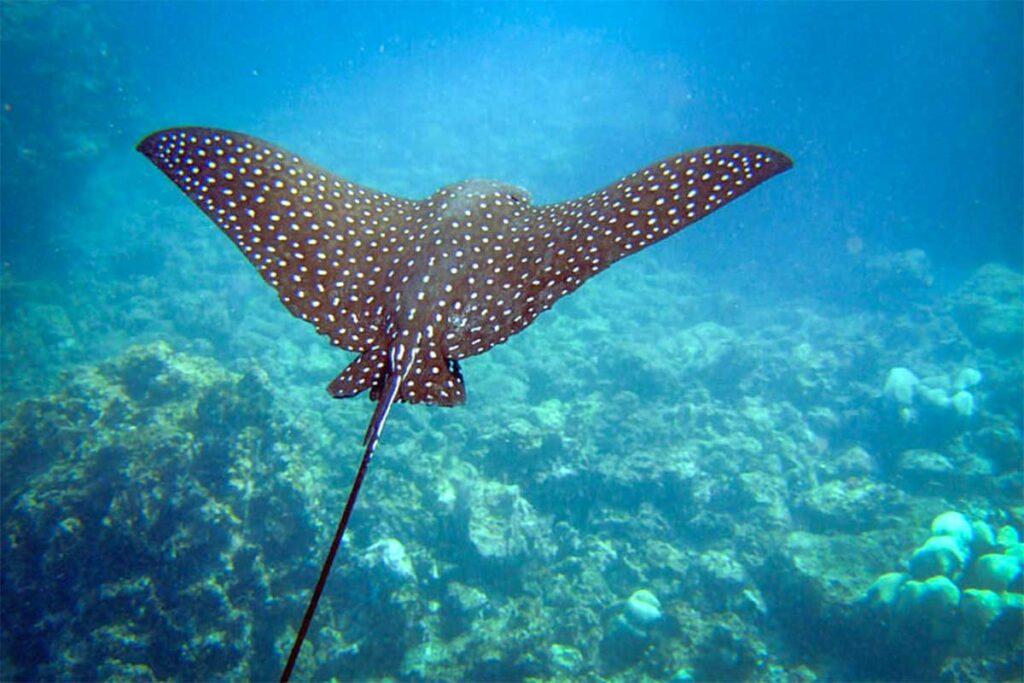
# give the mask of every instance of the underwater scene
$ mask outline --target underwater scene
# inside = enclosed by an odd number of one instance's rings
[[[1024,8],[1021,3],[88,3],[0,2],[0,496],[0,681],[278,681],[293,649],[295,681],[773,681],[1018,681],[1024,678]],[[300,651],[293,646],[363,455],[375,453]]]

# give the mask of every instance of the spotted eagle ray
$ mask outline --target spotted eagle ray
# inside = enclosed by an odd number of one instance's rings
[[[556,204],[535,206],[525,190],[499,181],[473,180],[447,185],[422,201],[397,197],[349,182],[275,145],[239,132],[193,127],[162,130],[143,139],[136,148],[177,185],[237,245],[292,314],[311,323],[335,345],[360,355],[328,385],[329,394],[340,399],[368,391],[376,406],[364,438],[364,455],[280,680],[290,678],[389,412],[396,402],[454,406],[465,402],[465,388],[458,361],[487,351],[527,327],[542,312],[613,263],[679,231],[792,166],[792,161],[778,150],[751,144],[731,144],[702,148],[668,157],[591,194]]]

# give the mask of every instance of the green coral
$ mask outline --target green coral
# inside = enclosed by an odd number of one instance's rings
[[[1021,560],[1016,556],[994,553],[990,553],[979,558],[973,567],[972,582],[977,587],[999,593],[1005,592],[1010,584],[1014,582],[1021,573]]]
[[[903,641],[928,648],[932,655],[957,652],[963,654],[1021,647],[1022,641],[1020,630],[1013,627],[1019,620],[1019,610],[1014,607],[1022,602],[1021,590],[1022,558],[1018,554],[1017,532],[1013,527],[1003,526],[996,535],[988,525],[980,521],[971,521],[958,512],[947,512],[936,517],[931,526],[932,535],[912,555],[908,563],[909,574],[896,572],[883,575],[870,586],[865,597],[865,604],[890,623],[890,643],[896,650]]]
[[[923,630],[933,639],[944,640],[951,638],[955,631],[955,623],[960,601],[960,590],[947,576],[934,576],[924,581],[909,580],[901,586],[896,604],[897,613],[904,620]]]
[[[924,545],[914,551],[909,563],[910,574],[916,579],[923,580],[937,576],[955,576],[960,573],[968,557],[968,553],[955,538],[948,536],[933,536],[926,541]]]

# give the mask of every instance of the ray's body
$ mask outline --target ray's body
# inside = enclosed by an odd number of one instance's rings
[[[392,196],[349,182],[269,143],[244,134],[205,128],[179,128],[155,132],[137,147],[227,234],[295,315],[311,323],[335,345],[360,354],[327,388],[334,397],[345,398],[368,390],[377,404],[366,434],[364,456],[281,680],[289,679],[389,411],[396,401],[451,406],[465,402],[465,388],[457,361],[484,352],[522,330],[558,300],[613,263],[675,233],[793,165],[789,158],[774,149],[753,145],[722,145],[685,152],[648,166],[597,192],[558,204],[534,206],[525,190],[499,182],[474,180],[446,186],[427,199],[416,201]]]

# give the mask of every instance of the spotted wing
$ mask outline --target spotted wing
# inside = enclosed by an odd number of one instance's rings
[[[750,145],[722,145],[694,150],[668,158],[644,168],[601,190],[572,201],[540,207],[538,220],[551,225],[555,250],[562,257],[554,265],[554,272],[572,274],[562,279],[554,277],[545,290],[561,292],[556,298],[575,289],[585,280],[625,257],[672,235],[698,221],[774,176],[791,168],[793,163],[785,154],[766,147]]]
[[[463,325],[447,332],[447,343],[454,359],[480,354],[528,326],[542,312],[613,263],[679,231],[792,166],[790,158],[774,149],[750,145],[724,145],[689,151],[648,166],[599,191],[571,201],[538,207],[515,204],[498,207],[486,205],[491,224],[504,224],[504,228],[490,239],[473,234],[472,246],[479,273],[472,273],[478,281],[480,305],[466,304]]]
[[[387,269],[378,256],[387,252],[415,211],[416,203],[351,183],[265,141],[239,133],[205,128],[178,128],[157,132],[144,139],[137,147],[223,230],[278,293],[281,300],[294,315],[310,322],[341,348],[363,352],[378,346],[385,323],[383,316]]]

